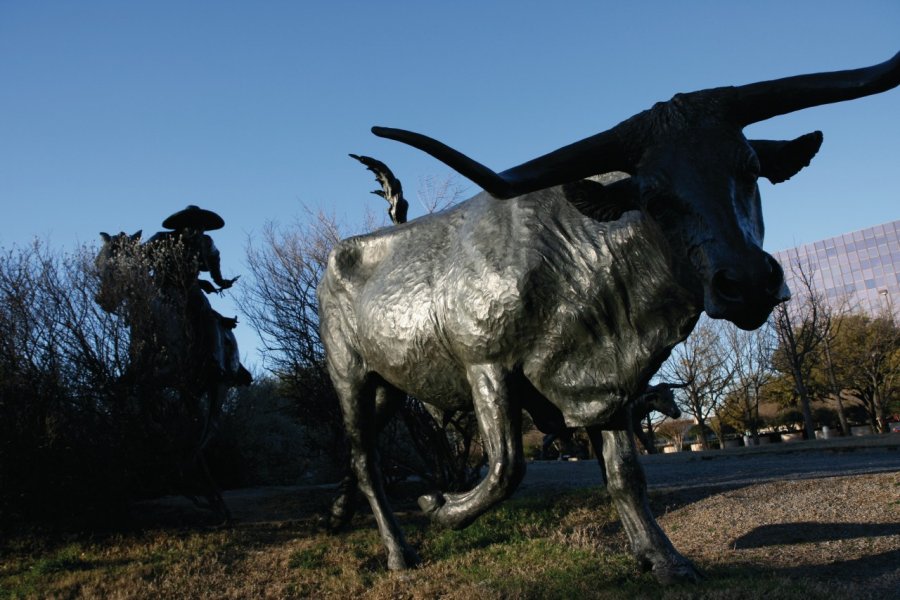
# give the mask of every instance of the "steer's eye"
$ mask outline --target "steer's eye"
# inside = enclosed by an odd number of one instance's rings
[[[758,179],[761,173],[761,165],[759,160],[757,156],[751,155],[746,162],[744,171],[747,177],[754,179]]]

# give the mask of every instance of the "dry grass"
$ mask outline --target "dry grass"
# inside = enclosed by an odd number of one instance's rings
[[[399,574],[387,572],[379,540],[369,516],[357,517],[349,531],[334,537],[320,530],[318,517],[328,505],[329,494],[308,490],[287,496],[274,489],[265,494],[240,493],[232,497],[232,507],[241,520],[225,529],[203,525],[203,516],[176,502],[158,502],[141,505],[132,522],[112,533],[20,535],[0,544],[0,598],[467,598],[769,598],[818,597],[893,598],[900,587],[900,475],[892,474],[773,483],[726,491],[696,490],[654,496],[654,507],[675,545],[707,573],[702,584],[660,588],[650,575],[638,573],[605,492],[594,490],[517,500],[487,514],[464,532],[450,532],[431,527],[407,502],[398,502],[404,527],[426,561],[421,569]]]

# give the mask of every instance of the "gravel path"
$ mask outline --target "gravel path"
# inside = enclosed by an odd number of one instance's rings
[[[674,508],[659,517],[658,521],[679,551],[705,567],[750,566],[754,569],[806,580],[822,597],[862,599],[900,599],[900,473],[895,473],[772,482],[717,492]]]

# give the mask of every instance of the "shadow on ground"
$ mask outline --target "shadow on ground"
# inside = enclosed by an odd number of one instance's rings
[[[734,543],[735,549],[746,549],[780,545],[834,541],[861,538],[900,535],[900,523],[835,523],[799,522],[767,525],[759,527],[736,539]]]

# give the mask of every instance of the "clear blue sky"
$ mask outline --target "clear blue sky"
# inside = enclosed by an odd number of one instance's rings
[[[228,225],[216,235],[226,277],[243,273],[246,243],[269,221],[289,224],[303,215],[302,204],[334,211],[342,220],[359,222],[366,203],[381,211],[371,175],[346,155],[350,152],[372,155],[390,164],[412,198],[422,177],[447,175],[448,168],[411,148],[372,136],[368,129],[375,124],[407,128],[432,135],[499,170],[600,131],[678,92],[820,71],[859,67],[884,61],[900,49],[900,3],[895,0],[843,2],[726,1],[636,2],[457,1],[453,2],[232,2],[0,1],[0,246],[9,247],[38,237],[61,249],[96,240],[98,231],[156,231],[162,218],[190,203],[215,209]],[[876,97],[803,111],[749,127],[749,136],[785,140],[818,128],[825,132],[824,146],[810,167],[779,187],[762,183],[768,249],[775,250],[900,218],[900,89]],[[254,336],[245,322],[239,338],[249,363],[256,363]],[[218,299],[216,307],[232,313],[228,299]],[[422,213],[413,200],[411,216]]]

